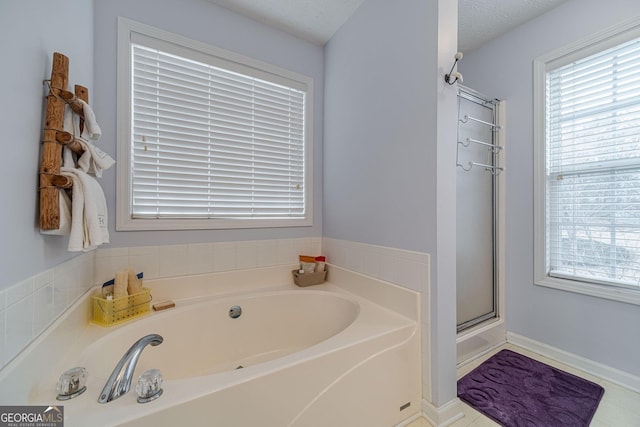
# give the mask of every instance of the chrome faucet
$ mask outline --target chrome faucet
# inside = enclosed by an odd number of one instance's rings
[[[144,348],[149,344],[153,346],[160,345],[163,341],[162,335],[154,334],[149,334],[136,341],[127,351],[117,364],[105,385],[98,399],[98,403],[107,403],[125,394],[129,391],[136,365],[139,358]]]

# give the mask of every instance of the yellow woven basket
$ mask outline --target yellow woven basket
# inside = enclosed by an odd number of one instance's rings
[[[103,298],[101,294],[92,296],[93,308],[93,314],[92,321],[102,326],[110,326],[124,322],[134,318],[142,316],[150,311],[151,294],[149,288],[143,288],[142,292],[110,300]]]

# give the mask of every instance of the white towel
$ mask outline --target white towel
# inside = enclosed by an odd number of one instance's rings
[[[92,111],[88,105],[82,101],[85,114],[85,127],[81,135],[79,127],[79,117],[69,108],[65,109],[64,125],[64,129],[73,135],[85,151],[79,157],[65,146],[63,156],[64,160],[63,165],[66,167],[76,167],[87,173],[93,174],[97,177],[102,177],[102,171],[107,169],[115,164],[115,160],[106,153],[92,144],[88,139],[97,139],[100,135],[100,129],[96,122]],[[92,125],[87,120],[87,112],[91,119]]]
[[[72,218],[71,213],[71,200],[64,189],[59,189],[59,216],[60,220],[58,229],[48,230],[40,230],[41,234],[54,235],[66,235],[70,234]],[[73,158],[73,154],[71,150],[65,146],[63,146],[63,166],[75,168],[75,159]]]
[[[77,167],[76,166],[76,162],[75,153],[72,152],[67,146],[63,146],[63,160],[62,167],[73,168]]]
[[[59,216],[60,220],[59,224],[59,228],[54,230],[41,230],[41,234],[54,235],[66,235],[70,233],[71,225],[71,202],[68,195],[64,189],[59,189]]]
[[[83,116],[85,116],[84,128],[82,132],[80,130],[80,115],[76,114],[70,107],[66,106],[65,107],[63,129],[74,136],[74,138],[82,138],[86,140],[96,140],[100,138],[101,134],[101,130],[96,121],[95,120],[95,115],[87,103],[79,99],[78,100],[83,107]],[[90,120],[87,120],[87,115]]]
[[[85,152],[78,158],[77,165],[83,171],[94,175],[97,177],[102,177],[102,171],[109,168],[115,164],[115,160],[106,153],[95,146],[90,142],[81,138],[77,140],[83,148]]]
[[[109,237],[107,221],[107,207],[105,198],[101,187],[96,180],[80,170],[72,168],[62,167],[61,175],[68,176],[73,180],[71,222],[68,251],[89,251],[104,243],[109,243]]]
[[[101,136],[101,130],[96,120],[95,114],[89,104],[81,99],[77,99],[81,104],[83,108],[83,114],[85,122],[85,127],[83,131],[81,136],[85,136],[91,140],[98,140]]]

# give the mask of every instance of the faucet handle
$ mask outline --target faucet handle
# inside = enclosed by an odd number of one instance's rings
[[[135,389],[138,396],[137,401],[140,403],[146,403],[156,399],[163,393],[163,389],[161,388],[163,380],[160,370],[156,369],[149,369],[142,374],[139,378]]]
[[[86,390],[86,380],[89,372],[83,367],[75,367],[66,371],[61,375],[59,380],[56,385],[56,389],[59,393],[56,399],[62,401],[71,399],[80,395]]]
[[[156,346],[163,342],[162,336],[155,334],[150,334],[141,338],[131,346],[120,360],[114,369],[102,390],[98,399],[98,403],[107,403],[120,397],[129,391],[136,365],[142,351],[147,345]]]

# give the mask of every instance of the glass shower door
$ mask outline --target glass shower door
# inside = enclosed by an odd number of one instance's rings
[[[459,106],[458,110],[457,199],[457,256],[456,260],[457,288],[457,326],[458,332],[497,316],[497,250],[496,252],[497,176],[502,169],[497,166],[500,147],[495,146],[497,139],[495,133],[500,130],[496,124],[496,100],[487,100],[471,90],[460,87],[458,96]]]

